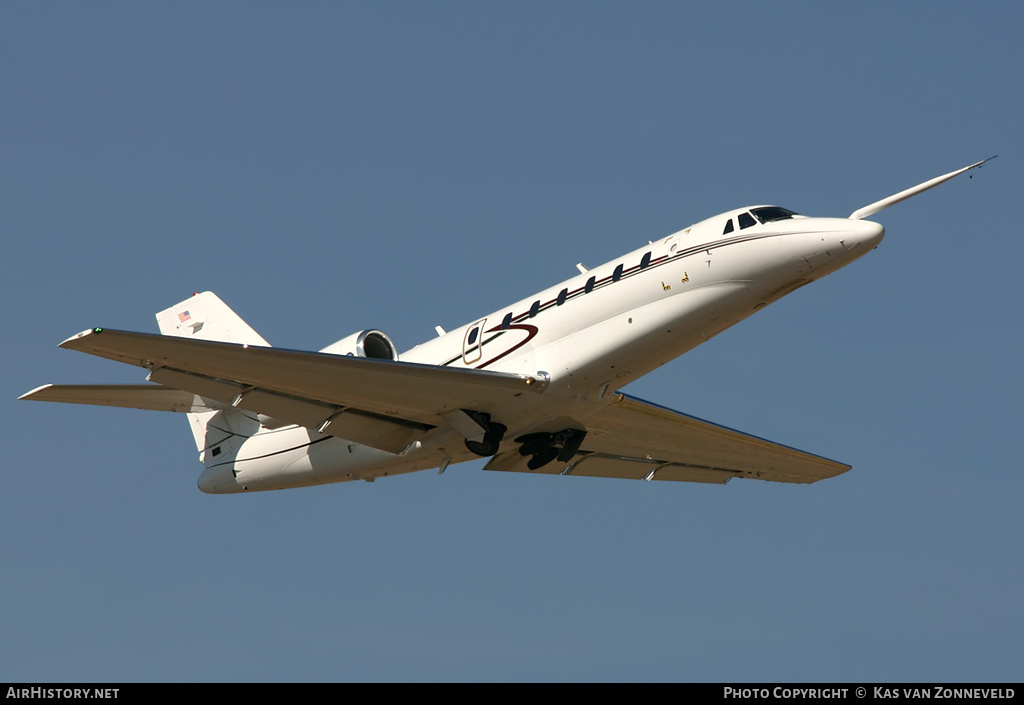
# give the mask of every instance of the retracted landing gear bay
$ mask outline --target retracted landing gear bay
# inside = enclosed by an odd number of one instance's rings
[[[556,459],[562,462],[567,462],[573,458],[586,435],[585,431],[574,429],[565,429],[555,433],[544,432],[528,434],[515,439],[516,443],[521,443],[519,451],[522,456],[532,456],[527,465],[529,469],[534,470],[541,468]]]
[[[484,431],[483,439],[478,441],[466,439],[465,444],[470,451],[481,456],[492,456],[496,454],[507,429],[505,425],[491,421],[488,413],[464,410]]]

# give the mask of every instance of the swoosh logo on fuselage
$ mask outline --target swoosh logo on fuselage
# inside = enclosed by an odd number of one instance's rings
[[[640,263],[599,279],[592,277],[593,283],[589,280],[582,286],[572,290],[565,289],[553,299],[543,302],[535,302],[536,310],[531,309],[522,313],[506,315],[506,319],[499,324],[484,331],[482,335],[493,334],[479,343],[481,351],[486,350],[487,346],[514,330],[526,331],[526,336],[508,348],[476,365],[474,369],[483,369],[503,358],[530,342],[539,332],[539,326],[520,322],[533,318],[548,309],[563,305],[571,300],[645,272],[653,270],[671,263],[676,260],[702,252],[767,238],[794,235],[809,234],[816,231],[781,232],[740,235],[692,246],[674,253],[650,259],[647,264]],[[451,365],[463,358],[463,353],[442,363],[442,367]]]

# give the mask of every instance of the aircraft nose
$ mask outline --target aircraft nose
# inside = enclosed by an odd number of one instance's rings
[[[860,220],[861,221],[852,221],[853,225],[846,240],[844,237],[844,243],[849,250],[855,248],[868,250],[872,249],[878,245],[884,237],[885,232],[883,226],[878,223]]]

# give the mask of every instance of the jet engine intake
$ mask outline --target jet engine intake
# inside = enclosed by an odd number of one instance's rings
[[[379,330],[367,329],[350,335],[324,348],[319,352],[337,355],[342,355],[398,361],[399,355],[393,342],[386,334]]]

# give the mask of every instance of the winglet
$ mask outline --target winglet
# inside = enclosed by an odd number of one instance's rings
[[[859,220],[878,212],[888,207],[934,187],[965,172],[978,167],[999,155],[995,155],[986,159],[947,174],[935,178],[854,211],[848,219]]]

